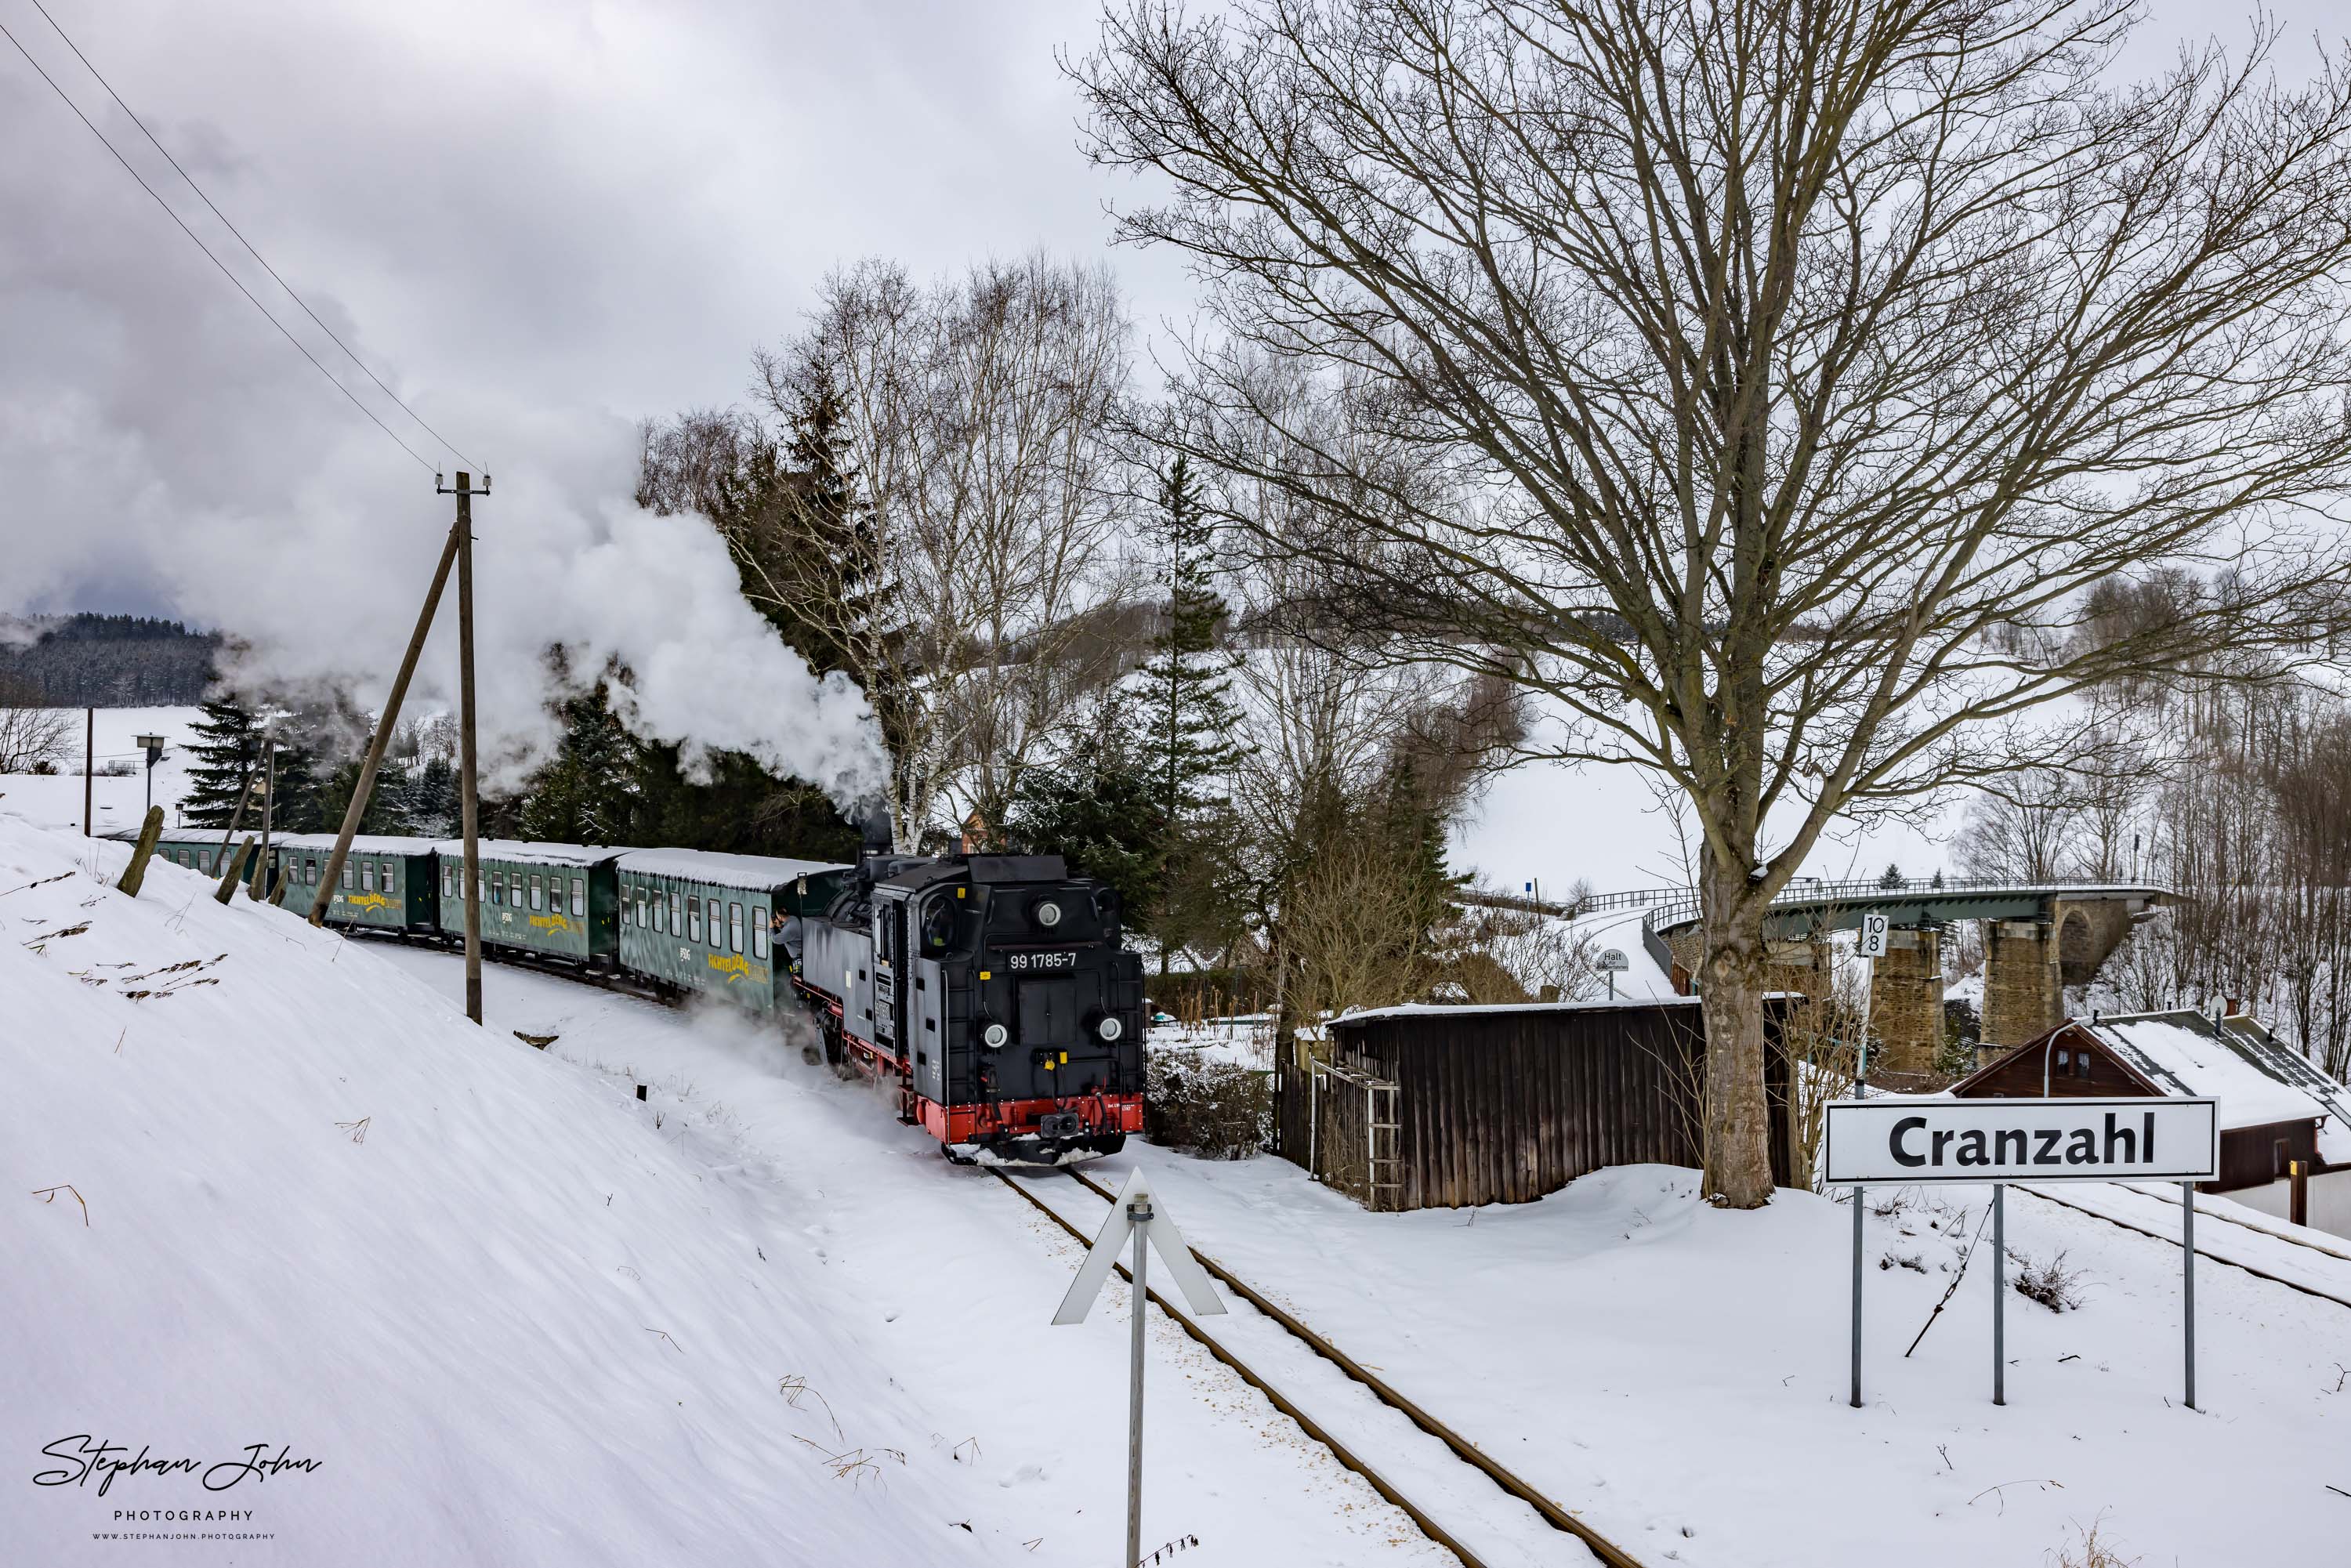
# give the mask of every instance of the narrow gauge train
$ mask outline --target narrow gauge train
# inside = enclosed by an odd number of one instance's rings
[[[1060,856],[900,856],[868,852],[855,867],[711,852],[483,841],[478,847],[483,944],[492,956],[625,976],[674,994],[715,994],[763,1015],[805,1007],[817,1021],[831,1061],[897,1085],[900,1120],[925,1127],[956,1160],[1061,1164],[1116,1151],[1143,1124],[1143,1000],[1140,959],[1123,946],[1115,894],[1092,879],[1071,878]],[[443,942],[463,940],[462,843],[365,835],[355,838],[328,908],[331,925]],[[307,914],[333,845],[332,835],[293,835],[271,843],[272,902]],[[158,852],[172,862],[217,875],[228,855],[216,829],[167,831]]]

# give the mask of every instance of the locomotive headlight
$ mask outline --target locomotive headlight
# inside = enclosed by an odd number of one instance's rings
[[[1000,1022],[991,1022],[986,1026],[982,1032],[982,1039],[985,1045],[991,1049],[999,1049],[1008,1042],[1008,1030]]]
[[[1034,913],[1038,923],[1044,927],[1050,928],[1060,924],[1062,913],[1060,904],[1050,900],[1042,900],[1036,905]]]
[[[1105,1016],[1097,1026],[1097,1033],[1105,1042],[1114,1042],[1122,1037],[1123,1031],[1121,1020],[1116,1016]]]

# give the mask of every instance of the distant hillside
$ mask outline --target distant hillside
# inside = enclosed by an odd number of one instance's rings
[[[0,628],[0,702],[61,706],[151,706],[192,705],[201,700],[212,677],[214,656],[222,641],[218,633],[193,632],[180,622],[127,615],[75,614]]]

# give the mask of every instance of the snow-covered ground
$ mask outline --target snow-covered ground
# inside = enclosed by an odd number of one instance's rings
[[[1079,1249],[997,1181],[948,1165],[875,1095],[807,1067],[774,1036],[723,1013],[694,1018],[554,978],[493,968],[488,1030],[458,1014],[452,957],[333,937],[242,898],[223,909],[195,874],[158,863],[137,901],[97,882],[126,852],[0,820],[0,990],[7,1113],[0,1179],[0,1343],[8,1345],[0,1443],[27,1465],[0,1493],[0,1562],[120,1562],[119,1529],[257,1533],[267,1540],[189,1543],[174,1561],[303,1563],[1102,1563],[1123,1532],[1126,1296],[1115,1283],[1084,1327],[1049,1329]],[[1198,1563],[1444,1562],[1399,1514],[1164,1322],[1154,1330],[1148,1539],[1199,1538]],[[75,1483],[86,1438],[208,1467],[246,1452],[319,1462],[208,1492],[199,1474],[139,1472]],[[116,1511],[248,1510],[249,1520],[116,1520]],[[545,1054],[515,1040],[515,1027],[560,1037]]]

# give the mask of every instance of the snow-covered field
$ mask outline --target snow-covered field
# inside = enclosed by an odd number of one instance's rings
[[[948,1166],[872,1092],[807,1066],[779,1038],[724,1013],[691,1015],[535,973],[491,968],[486,1030],[462,1020],[456,959],[435,949],[336,939],[161,864],[135,902],[102,884],[126,851],[18,821],[17,779],[0,780],[0,1066],[10,1086],[0,1147],[1,1440],[26,1468],[0,1488],[0,1563],[119,1562],[110,1530],[225,1531],[268,1540],[181,1542],[173,1561],[309,1563],[1102,1563],[1122,1530],[1126,1296],[1116,1281],[1083,1328],[1047,1328],[1079,1249],[992,1177]],[[2082,1304],[2064,1314],[2011,1297],[2007,1407],[1990,1405],[1987,1241],[1915,1354],[1905,1355],[1983,1219],[1984,1194],[1953,1187],[1868,1218],[1866,1408],[1845,1406],[1849,1208],[1797,1192],[1750,1216],[1697,1204],[1691,1172],[1625,1166],[1531,1206],[1371,1217],[1277,1159],[1207,1164],[1137,1145],[1097,1170],[1110,1183],[1138,1160],[1194,1240],[1649,1564],[2043,1564],[2089,1527],[2149,1565],[2350,1562],[2351,1361],[2351,1311],[2214,1263],[2198,1270],[2200,1411],[2180,1408],[2178,1249],[2023,1194],[2009,1205],[2011,1248],[2075,1270]],[[1197,1537],[1174,1564],[1447,1563],[1451,1558],[1167,1322],[1153,1327],[1145,1546]],[[33,1474],[73,1469],[82,1436],[157,1458],[319,1460],[208,1493],[200,1476],[146,1471],[36,1487]],[[2335,1294],[2351,1297],[2351,1263],[2252,1235],[2208,1238]],[[1576,1562],[1565,1538],[1516,1537],[1499,1517],[1497,1563]],[[117,1510],[250,1510],[250,1521],[116,1521]],[[1250,1060],[1245,1023],[1203,1034],[1204,1054]],[[2120,1192],[2092,1198],[2159,1228],[2161,1204]],[[1322,1411],[1335,1430],[1379,1430],[1353,1409]]]
[[[99,709],[95,711],[95,758],[97,768],[127,763],[136,770],[128,776],[95,776],[90,781],[95,833],[138,830],[148,800],[144,753],[133,742],[140,734],[161,735],[166,739],[165,756],[153,771],[153,800],[165,808],[167,825],[172,821],[172,809],[187,789],[185,742],[202,710],[192,706]],[[85,749],[88,728],[82,710],[72,710],[69,755],[56,775],[0,774],[0,813],[13,813],[34,822],[79,832],[83,824]]]

